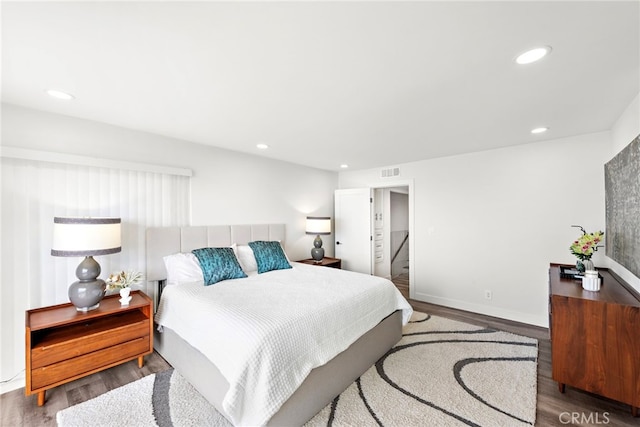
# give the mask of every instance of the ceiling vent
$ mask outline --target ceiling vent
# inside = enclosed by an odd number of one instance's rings
[[[387,169],[382,169],[381,172],[381,177],[384,178],[399,176],[400,174],[400,169],[398,168],[389,168]]]

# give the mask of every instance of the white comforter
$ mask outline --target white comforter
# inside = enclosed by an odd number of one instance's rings
[[[164,290],[155,319],[158,324],[170,328],[211,360],[231,385],[222,403],[227,416],[234,425],[264,425],[299,386],[313,368],[323,365],[345,349],[389,314],[398,309],[403,310],[403,323],[407,322],[413,310],[391,282],[382,278],[330,268],[324,268],[292,262],[293,268],[260,274],[252,274],[248,278],[223,281],[211,286],[203,286],[202,282],[167,286]]]

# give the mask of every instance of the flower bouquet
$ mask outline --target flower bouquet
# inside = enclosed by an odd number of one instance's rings
[[[603,241],[604,231],[597,231],[592,233],[588,233],[581,227],[580,227],[584,234],[578,239],[574,241],[570,247],[571,253],[579,259],[575,267],[581,272],[594,269],[591,259],[593,255],[601,245],[598,244]]]

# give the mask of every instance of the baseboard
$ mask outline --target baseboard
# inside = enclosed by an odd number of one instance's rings
[[[510,310],[462,301],[447,298],[443,298],[421,293],[416,293],[411,297],[415,300],[439,305],[452,308],[504,319],[546,328],[548,327],[548,314],[539,315],[517,312]]]
[[[14,378],[6,382],[0,383],[0,395],[17,389],[24,388],[26,383],[25,375],[24,371],[18,375]]]

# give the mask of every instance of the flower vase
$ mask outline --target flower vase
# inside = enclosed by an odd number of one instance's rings
[[[582,260],[578,259],[576,263],[576,268],[580,273],[584,273],[585,271],[594,270],[595,270],[595,268],[592,260],[590,259],[584,259]]]
[[[585,268],[585,271],[588,271],[595,270],[594,264],[592,260],[590,259],[586,259],[582,261],[582,262]]]
[[[119,293],[121,298],[120,297],[120,302],[122,306],[128,305],[132,297],[130,295],[130,290],[129,286],[124,288],[120,289]]]

